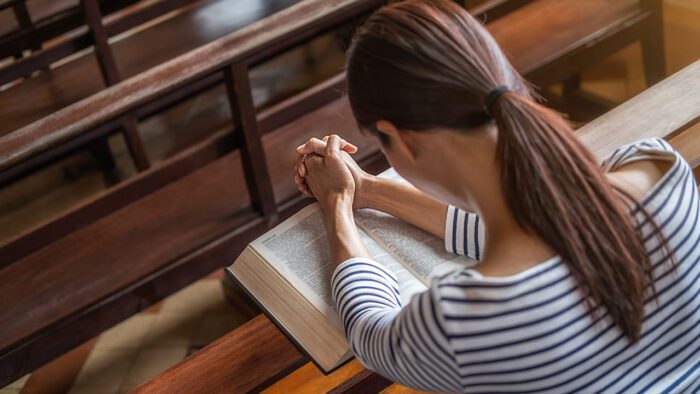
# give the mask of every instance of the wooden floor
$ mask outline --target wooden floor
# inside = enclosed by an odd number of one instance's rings
[[[195,336],[191,321],[213,309],[202,299],[217,299],[218,273],[191,286],[167,299],[159,306],[136,316],[10,386],[0,393],[36,392],[37,388],[64,388],[63,393],[73,387],[73,392],[92,393],[117,393],[161,371],[188,353],[181,348],[184,340],[191,345]],[[0,239],[11,237],[22,229],[48,217],[57,209],[71,205],[102,190],[101,178],[89,156],[82,154],[70,158],[21,183],[0,191]],[[165,158],[208,134],[199,135],[187,126],[208,121],[207,128],[216,129],[219,117],[228,116],[224,101],[217,104],[214,98],[221,92],[210,92],[211,97],[202,97],[183,104],[166,117],[144,121],[142,131],[147,140],[159,142],[148,146],[153,157]],[[667,62],[671,73],[700,57],[700,3],[696,0],[665,0],[665,31],[667,42]],[[585,73],[584,88],[621,102],[639,92],[644,86],[638,46],[631,46]],[[185,239],[224,231],[236,222],[224,214],[235,208],[223,201],[204,212],[183,212],[183,220],[191,220],[192,232],[178,235]],[[310,364],[267,389],[270,392],[317,392],[326,390],[333,381],[322,377],[317,369]],[[259,82],[258,99],[262,101],[267,93],[263,87],[277,79],[279,83],[289,83],[283,76],[288,64],[296,64],[301,70],[304,66],[304,52],[290,56],[297,59],[297,63],[285,59],[257,71],[253,78]],[[282,173],[295,153],[288,149],[306,136],[298,136],[292,140],[266,140],[271,173]],[[174,190],[176,198],[188,198],[190,190],[198,190],[194,198],[203,198],[209,193],[237,193],[230,185],[212,185],[194,173],[189,180],[187,190]],[[328,74],[337,71],[337,56],[342,56],[342,50],[328,41],[317,43],[314,52],[319,58],[328,59]],[[219,327],[218,332],[231,329],[245,320],[245,316],[230,311],[207,317],[208,324]],[[237,158],[231,154],[210,166],[228,176],[236,177]],[[276,197],[282,198],[295,190],[290,178],[274,179]],[[198,215],[215,215],[222,218],[219,228],[202,228],[197,221]],[[162,318],[163,322],[156,324],[158,311],[173,311],[173,305],[180,304],[182,316]],[[164,337],[163,341],[149,342],[146,338],[153,334],[142,334],[150,320],[149,328]],[[355,373],[359,366],[351,362],[339,371],[337,376]],[[140,250],[133,253],[184,253],[175,246],[171,249],[155,251]],[[93,226],[97,239],[113,229],[100,227],[99,221]],[[322,133],[328,125],[316,124],[309,131],[313,134]],[[123,142],[116,139],[111,142],[120,156],[123,151]],[[70,250],[70,242],[55,245],[53,251]],[[148,229],[133,229],[135,238],[139,231],[166,231],[155,226]],[[395,385],[384,392],[408,392],[405,388]],[[108,388],[99,384],[118,381]],[[121,159],[120,164],[129,172],[128,165]],[[178,138],[169,138],[171,133],[178,134]],[[148,214],[146,201],[143,213]],[[104,284],[96,284],[94,291]],[[80,253],[90,254],[90,249]]]

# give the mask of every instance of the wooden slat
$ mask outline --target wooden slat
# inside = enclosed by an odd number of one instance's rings
[[[85,14],[86,22],[92,36],[96,55],[104,81],[109,86],[115,85],[121,81],[120,74],[111,48],[108,42],[108,35],[102,20],[102,14],[97,0],[80,0]],[[136,167],[139,171],[143,171],[149,168],[150,164],[142,140],[138,131],[137,123],[133,117],[129,117],[121,123],[122,125],[128,149]]]
[[[602,116],[584,126],[578,130],[579,135],[591,150],[600,158],[605,158],[618,147],[645,138],[669,138],[693,125],[700,120],[700,67],[700,60],[692,64],[636,96]]]
[[[302,354],[277,328],[266,316],[260,315],[254,319],[226,335],[145,384],[135,389],[133,393],[241,393],[253,391],[268,382],[276,376],[282,376],[304,363],[306,359]]]
[[[307,0],[210,43],[120,83],[0,138],[0,172],[38,153],[52,148],[145,103],[150,100],[175,88],[186,84],[253,54],[288,43],[291,36],[299,36],[306,30],[311,34],[374,7],[381,2],[377,0]]]

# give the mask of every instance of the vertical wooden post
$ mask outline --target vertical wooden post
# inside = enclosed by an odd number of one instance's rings
[[[31,35],[33,34],[34,26],[27,8],[26,4],[26,0],[19,0],[16,4],[12,5],[12,10],[19,26],[23,30],[27,31]],[[35,51],[41,48],[41,44],[36,41],[35,37],[31,37],[30,42],[30,50]],[[19,59],[23,57],[22,52],[15,54],[15,58]]]
[[[666,77],[665,50],[663,28],[663,5],[661,0],[640,0],[642,6],[651,13],[647,18],[646,22],[646,27],[641,39],[642,55],[646,82],[648,87],[660,81]]]
[[[223,70],[228,99],[235,128],[236,139],[239,143],[242,163],[246,181],[254,209],[258,210],[265,218],[270,219],[276,216],[277,208],[266,162],[261,135],[258,128],[257,113],[253,102],[247,63],[243,61],[238,61]]]
[[[102,14],[97,0],[81,0],[81,2],[86,21],[93,38],[95,51],[99,66],[105,83],[109,86],[119,83],[121,79],[114,57],[108,42],[108,35],[102,21]],[[130,154],[138,170],[142,171],[150,168],[150,163],[138,130],[136,120],[132,117],[130,117],[121,124],[124,130],[124,134]]]

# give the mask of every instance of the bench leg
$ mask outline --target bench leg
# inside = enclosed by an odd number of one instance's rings
[[[98,165],[99,169],[103,174],[106,186],[111,186],[117,184],[123,179],[123,175],[117,165],[113,154],[109,146],[108,139],[105,137],[94,142],[90,147],[90,151]]]
[[[651,14],[647,21],[647,26],[644,34],[641,39],[641,45],[645,76],[647,86],[651,86],[665,78],[666,76],[665,54],[663,28],[662,5],[661,1],[657,0],[649,0],[648,4]]]

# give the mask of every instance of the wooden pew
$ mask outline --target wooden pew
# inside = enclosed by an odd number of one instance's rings
[[[290,183],[275,181],[289,176],[290,144],[309,138],[299,131],[314,132],[340,125],[351,130],[351,119],[343,100],[338,100],[341,80],[334,79],[256,115],[253,107],[247,68],[377,7],[379,1],[335,0],[312,0],[288,9],[108,89],[0,139],[0,170],[5,177],[39,160],[75,149],[114,131],[125,116],[146,117],[202,90],[216,80],[225,82],[233,116],[229,129],[124,183],[0,247],[0,280],[8,285],[0,287],[0,314],[5,326],[0,331],[0,386],[18,377],[221,266],[236,255],[254,236],[299,207],[300,197],[290,193]],[[277,175],[268,176],[268,167]],[[365,142],[366,153],[373,152]]]
[[[299,365],[303,357],[289,340],[284,338],[267,317],[260,315],[250,322],[233,331],[134,390],[135,393],[204,392],[210,393],[227,392],[231,388],[239,388],[243,391],[258,391],[275,383],[279,392],[304,392],[297,386],[300,376],[280,378],[280,374]],[[665,138],[691,163],[700,165],[700,85],[700,62],[699,60],[580,129],[578,133],[586,145],[601,159],[608,156],[616,147],[645,138]],[[342,369],[323,378],[326,384],[317,383],[321,388],[333,384],[338,387],[332,392],[377,392],[392,383],[364,369],[348,379]],[[265,362],[267,356],[277,348],[280,352],[272,367]],[[301,373],[311,376],[319,375],[310,362],[301,368],[311,369]],[[269,345],[258,346],[266,337],[271,339]]]
[[[189,0],[160,0],[143,5],[137,0],[115,1],[81,0],[79,5],[37,21],[36,26],[32,25],[0,38],[0,59],[4,50],[21,50],[31,43],[39,46],[32,54],[0,68],[0,86],[26,78],[0,93],[0,135],[6,134],[92,94],[123,79],[172,58],[173,54],[185,52],[292,4],[300,0],[267,0],[265,6],[251,10],[240,6],[236,8],[236,18],[232,18],[234,11],[221,13],[221,8],[212,2]],[[127,116],[120,124],[136,168],[140,171],[147,169],[151,163],[144,146],[136,119]],[[104,137],[92,143],[91,150],[104,170],[109,184],[120,181],[114,158]],[[180,14],[134,35],[110,44],[109,38],[147,24],[164,15],[184,7]],[[221,15],[214,28],[204,29],[197,19],[214,14]],[[91,46],[95,49],[59,67],[49,68],[53,64]],[[164,45],[157,51],[153,51],[148,43],[166,38],[173,43]],[[41,50],[41,43],[60,35],[57,44]],[[113,16],[128,6],[132,7],[122,15]],[[26,8],[24,0],[12,7]],[[34,102],[34,105],[20,106],[16,103]],[[31,77],[37,70],[45,70],[39,75]],[[219,23],[228,16],[230,23]],[[169,26],[169,35],[162,34]],[[111,12],[113,18],[104,19]]]
[[[249,241],[303,205],[288,174],[295,157],[292,147],[310,137],[332,130],[342,130],[361,147],[361,164],[376,171],[386,166],[371,141],[359,134],[342,93],[344,81],[342,74],[258,113],[252,105],[248,69],[283,51],[368,13],[384,2],[377,0],[307,0],[179,57],[144,72],[0,138],[0,180],[2,184],[103,137],[117,132],[125,118],[145,119],[217,84],[224,83],[233,118],[228,120],[230,127],[168,160],[50,220],[0,246],[0,280],[11,285],[0,287],[0,317],[6,324],[0,334],[0,384],[14,379],[232,260]],[[506,47],[519,36],[519,32],[506,32],[496,37]],[[585,45],[585,40],[571,36],[570,50]],[[569,53],[552,46],[553,55]],[[502,19],[512,15],[499,8]],[[487,7],[479,11],[487,15],[492,10]],[[542,68],[552,58],[542,58]]]

